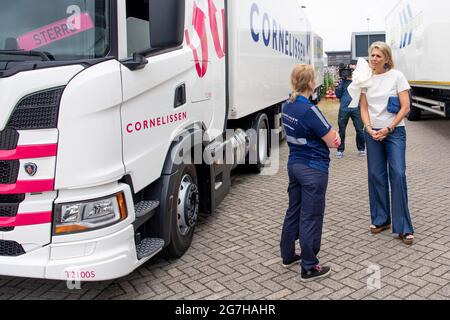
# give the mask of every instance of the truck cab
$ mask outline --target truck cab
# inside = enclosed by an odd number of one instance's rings
[[[224,86],[212,85],[210,76],[199,79],[191,50],[201,51],[200,39],[196,38],[187,46],[182,46],[185,34],[185,12],[192,20],[193,2],[175,1],[131,1],[119,0],[57,1],[45,0],[37,2],[20,0],[6,5],[1,11],[0,50],[0,266],[1,274],[42,278],[65,279],[75,276],[87,280],[103,280],[126,275],[165,247],[174,256],[181,256],[189,245],[198,213],[199,197],[198,180],[194,165],[177,166],[168,156],[178,138],[197,131],[206,131],[210,140],[223,133],[225,115]],[[211,59],[209,74],[224,72],[217,59]],[[173,212],[175,218],[163,216]],[[151,225],[146,223],[151,219],[156,221]],[[195,93],[186,97],[186,91]]]

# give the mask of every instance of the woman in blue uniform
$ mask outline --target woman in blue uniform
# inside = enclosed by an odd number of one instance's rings
[[[288,164],[289,184],[289,205],[284,222],[281,240],[281,254],[284,266],[286,267],[301,260],[301,280],[306,281],[327,276],[331,271],[330,267],[320,265],[317,256],[320,250],[325,206],[325,199],[328,182],[328,174],[330,158],[330,148],[338,148],[341,142],[339,135],[332,127],[320,111],[309,99],[315,88],[315,71],[310,65],[297,65],[294,69],[291,76],[291,82],[293,90],[290,99],[283,107],[283,122],[290,151]],[[295,243],[296,239],[300,239],[301,255],[295,255]]]

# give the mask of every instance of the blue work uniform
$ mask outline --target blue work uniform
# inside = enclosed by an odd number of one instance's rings
[[[289,184],[289,205],[284,222],[280,246],[282,259],[286,262],[292,261],[295,256],[295,241],[300,238],[302,268],[306,271],[310,270],[319,263],[317,256],[320,250],[324,215],[326,190],[328,185],[328,174],[330,159],[330,150],[322,139],[331,131],[332,127],[317,107],[304,97],[300,96],[293,102],[287,102],[283,107],[282,121],[286,132],[288,145],[290,151],[288,164]]]

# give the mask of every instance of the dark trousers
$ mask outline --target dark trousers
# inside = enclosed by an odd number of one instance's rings
[[[364,132],[363,130],[364,126],[361,117],[359,108],[351,108],[344,110],[340,109],[338,119],[339,133],[342,143],[337,151],[344,152],[345,148],[345,144],[346,130],[349,120],[352,119],[353,124],[355,128],[356,134],[356,144],[359,151],[365,151],[365,145]]]
[[[393,233],[410,234],[414,233],[408,206],[408,197],[406,171],[406,129],[403,127],[399,127],[382,142],[376,141],[366,133],[369,188],[370,207],[372,224],[378,226],[391,223],[391,211],[392,213],[392,219]]]
[[[302,265],[302,269],[309,270],[320,262],[317,258],[321,245],[323,221],[324,217],[326,192],[328,184],[328,174],[308,167],[301,164],[297,164],[288,167],[289,181],[289,207],[287,211],[283,227],[280,246],[281,246],[281,255],[284,261],[291,261],[295,254],[295,243],[298,238],[300,241]]]

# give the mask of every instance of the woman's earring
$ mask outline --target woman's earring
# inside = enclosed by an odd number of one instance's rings
[[[385,69],[387,70],[389,66],[388,63],[385,63],[384,68]]]

